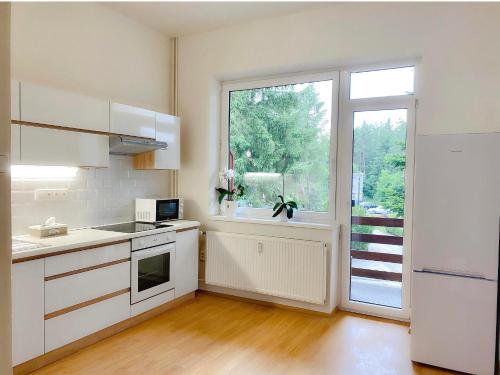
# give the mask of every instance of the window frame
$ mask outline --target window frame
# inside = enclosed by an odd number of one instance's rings
[[[221,116],[219,169],[222,170],[228,168],[229,160],[229,103],[230,92],[234,91],[254,89],[295,84],[331,80],[332,82],[332,100],[330,138],[329,175],[329,196],[330,204],[327,212],[303,211],[300,210],[295,212],[292,221],[297,222],[304,222],[326,224],[331,224],[336,220],[337,156],[337,150],[339,102],[339,94],[340,72],[336,70],[329,71],[294,74],[249,80],[222,82],[221,89]],[[260,208],[239,207],[237,213],[237,218],[248,218],[268,220],[272,218],[272,209]]]
[[[341,278],[340,305],[344,310],[403,321],[409,321],[411,309],[410,301],[411,281],[411,247],[412,227],[414,166],[415,160],[416,114],[418,101],[420,65],[418,60],[409,60],[396,63],[378,64],[342,69],[340,79],[341,80],[339,110],[339,150],[338,175],[341,182],[338,187],[339,209],[338,222],[342,227],[340,242],[341,258]],[[352,169],[353,130],[352,125],[354,111],[358,112],[378,110],[392,110],[395,109],[407,109],[407,117],[405,195],[405,210],[404,215],[405,225],[403,239],[402,290],[402,304],[401,309],[364,302],[350,300],[351,267],[350,258],[351,224],[351,205],[352,181],[351,177]],[[350,74],[380,70],[391,69],[414,66],[414,89],[413,93],[405,95],[390,96],[350,99]]]

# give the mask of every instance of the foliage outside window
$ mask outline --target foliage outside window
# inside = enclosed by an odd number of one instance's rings
[[[240,207],[271,209],[278,199],[278,195],[283,195],[285,199],[297,202],[300,211],[328,212],[330,205],[330,144],[333,80],[320,81],[229,91],[229,144],[228,167],[235,170],[234,185],[243,184],[246,188],[245,197],[239,203]]]

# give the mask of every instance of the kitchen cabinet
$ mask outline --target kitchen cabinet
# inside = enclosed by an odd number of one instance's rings
[[[45,260],[45,276],[49,277],[82,269],[89,268],[108,263],[116,262],[122,260],[131,258],[131,245],[129,241],[110,245],[109,244],[82,251],[75,252],[49,257]]]
[[[52,313],[61,310],[114,293],[130,288],[130,261],[124,262],[67,276],[55,278],[45,282],[45,310],[46,314]]]
[[[116,134],[127,135],[155,139],[155,112],[146,109],[118,103],[110,103],[110,132]]]
[[[198,289],[198,269],[199,233],[197,228],[184,231],[178,231],[176,235],[176,246],[175,267],[175,271],[174,275],[175,279],[175,299]]]
[[[30,165],[67,166],[78,166],[109,167],[109,136],[71,131],[25,126],[21,126],[21,164]]]
[[[10,164],[19,164],[20,160],[20,126],[12,123],[11,130],[11,147]],[[20,85],[19,81],[11,80],[11,120],[20,120],[20,95],[19,97],[20,89]]]
[[[160,113],[156,113],[155,128],[156,126],[156,141],[167,142],[167,147],[157,150],[135,156],[134,161],[134,167],[137,169],[180,169],[180,118],[176,116]]]
[[[11,165],[19,164],[20,162],[21,154],[21,138],[20,131],[21,133],[21,128],[19,125],[13,124],[11,126],[11,154],[10,161]]]
[[[180,118],[178,117],[160,113],[156,113],[156,141],[167,142],[167,147],[163,149],[154,151],[155,153],[155,164],[154,169],[180,169]]]
[[[44,353],[44,259],[41,259],[17,263],[12,266],[12,302],[13,356],[13,364],[16,365],[24,362],[41,355]]]
[[[20,82],[15,80],[11,80],[11,119],[14,120],[20,120]]]
[[[130,318],[130,293],[128,292],[118,296],[100,301],[58,316],[45,320],[45,351],[48,352],[108,327],[127,319]]]
[[[109,132],[109,101],[94,98],[62,90],[42,86],[26,82],[21,82],[20,87],[20,103],[21,108],[20,117],[21,121],[95,131],[104,132]]]

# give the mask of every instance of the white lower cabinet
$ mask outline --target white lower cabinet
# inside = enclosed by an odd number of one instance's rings
[[[45,313],[48,314],[60,310],[116,292],[130,288],[130,261],[114,265],[55,279],[47,281],[45,285]]]
[[[87,306],[53,318],[49,319],[45,321],[45,352],[49,352],[77,340],[106,328],[129,318],[130,318],[130,293],[126,293],[121,295],[96,303]]]
[[[40,259],[14,264],[12,267],[12,301],[13,355],[13,364],[17,365],[41,355],[44,354],[44,259]]]
[[[177,232],[176,237],[175,277],[175,298],[179,297],[194,291],[198,289],[198,248],[199,233],[198,229],[194,229],[190,230]]]
[[[109,137],[102,135],[27,126],[21,126],[21,163],[25,165],[70,166],[83,167],[89,166],[96,167],[109,167]]]
[[[121,243],[102,246],[82,251],[74,252],[46,258],[45,263],[45,276],[48,277],[60,274],[107,263],[130,258],[131,254],[131,245],[129,241]]]

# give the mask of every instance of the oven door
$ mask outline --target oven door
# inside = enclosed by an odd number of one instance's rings
[[[168,244],[132,252],[131,262],[131,303],[133,304],[143,300],[154,296],[174,288],[174,280],[175,244]]]
[[[156,221],[161,222],[161,221],[174,220],[179,219],[179,199],[167,199],[163,200],[156,200]]]

